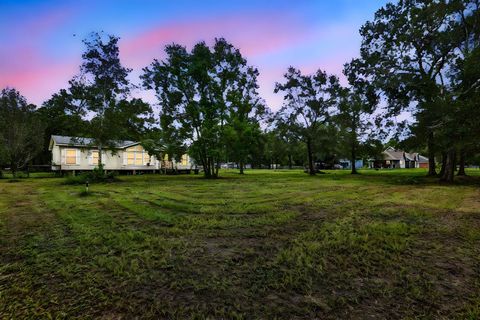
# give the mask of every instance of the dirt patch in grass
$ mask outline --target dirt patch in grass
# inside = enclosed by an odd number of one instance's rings
[[[55,215],[51,212],[44,212],[42,204],[38,200],[37,194],[31,187],[23,185],[22,187],[24,194],[18,194],[15,192],[8,192],[6,198],[9,208],[2,216],[5,226],[3,234],[4,240],[15,242],[26,235],[31,235],[37,232],[45,231],[51,224],[56,222]]]

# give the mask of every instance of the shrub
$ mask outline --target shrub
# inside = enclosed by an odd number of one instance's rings
[[[118,172],[112,171],[106,173],[100,168],[96,168],[90,172],[86,172],[76,176],[68,176],[64,182],[66,184],[84,184],[88,181],[90,183],[112,182],[117,181],[116,177]]]
[[[86,174],[80,174],[82,175],[72,176],[74,175],[67,176],[64,182],[64,184],[70,185],[81,184],[85,184],[88,178]]]

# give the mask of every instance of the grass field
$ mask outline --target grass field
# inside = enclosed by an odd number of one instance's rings
[[[422,170],[370,171],[356,177],[341,171],[310,177],[299,171],[248,171],[243,177],[234,172],[221,172],[222,178],[214,181],[205,180],[198,176],[139,176],[121,177],[117,183],[91,185],[91,194],[83,195],[83,186],[65,185],[62,178],[21,179],[16,182],[0,179],[0,318],[89,318],[112,319],[151,318],[186,319],[306,319],[369,318],[480,319],[480,180],[471,178],[450,187],[425,178]],[[468,172],[480,178],[479,170]]]

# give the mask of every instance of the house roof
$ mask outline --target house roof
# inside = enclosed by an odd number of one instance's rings
[[[428,163],[429,161],[430,160],[426,157],[418,154],[418,159],[416,160],[420,163]]]
[[[80,137],[62,136],[56,135],[52,135],[51,138],[57,145],[73,146],[84,147],[96,147],[95,142],[90,138]],[[128,141],[117,140],[113,141],[113,145],[117,148],[121,149],[138,144],[140,142]]]
[[[390,148],[383,152],[384,158],[384,160],[399,160],[403,159],[403,156],[404,152],[399,150],[395,150]]]
[[[397,150],[390,147],[386,149],[383,153],[384,157],[384,160],[402,160],[405,158],[406,160],[413,161],[424,162],[428,162],[428,158],[424,157],[417,153],[408,153],[402,150]]]

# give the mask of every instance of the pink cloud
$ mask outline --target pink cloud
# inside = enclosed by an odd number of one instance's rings
[[[2,72],[0,79],[0,88],[11,87],[16,88],[22,95],[26,96],[28,101],[39,104],[49,98],[52,93],[56,92],[60,89],[66,87],[68,82],[77,71],[78,69],[78,63],[73,63],[67,62],[59,63],[45,62],[40,64],[32,65],[28,68],[21,70],[10,70],[7,72]]]
[[[306,74],[310,74],[316,72],[319,68],[323,71],[327,72],[327,74],[332,74],[338,76],[342,85],[347,85],[346,79],[342,73],[344,64],[350,62],[353,56],[346,54],[342,54],[344,55],[330,56],[326,57],[310,63],[300,66],[300,70]]]
[[[274,15],[270,14],[267,19],[264,14],[252,16],[239,14],[221,17],[211,17],[204,19],[169,23],[154,27],[141,33],[123,40],[121,44],[121,53],[127,63],[133,67],[143,67],[149,64],[153,59],[163,56],[164,45],[174,42],[190,47],[199,41],[204,40],[211,43],[215,37],[224,37],[240,49],[242,53],[248,57],[263,55],[283,49],[305,41],[313,35],[299,28],[301,21],[296,17],[287,13],[278,13]],[[288,24],[284,21],[291,21],[295,21]]]
[[[28,37],[29,41],[37,41],[39,36],[47,35],[52,32],[62,27],[76,15],[80,14],[80,5],[72,6],[66,6],[60,5],[53,8],[55,9],[41,10],[37,12],[32,17],[23,15],[23,13],[19,13],[10,23],[11,27],[8,31],[9,35],[14,35],[14,39],[19,36]]]
[[[45,14],[39,16],[31,22],[24,25],[22,29],[28,32],[30,36],[46,33],[55,29],[62,25],[72,17],[74,12],[73,8],[59,8],[59,9],[46,12]]]
[[[28,101],[39,104],[45,100],[54,92],[67,85],[68,80],[77,72],[79,61],[68,58],[62,59],[55,58],[49,55],[48,50],[44,50],[44,42],[47,37],[64,26],[66,22],[79,12],[73,7],[58,7],[54,10],[40,12],[33,18],[12,28],[8,35],[11,39],[8,44],[0,46],[0,88],[13,87],[20,91],[22,95],[26,96]]]
[[[277,111],[281,106],[283,102],[283,97],[281,93],[277,94],[274,93],[275,83],[283,81],[283,77],[289,65],[276,64],[260,69],[260,74],[258,80],[261,85],[259,89],[260,95],[267,100],[269,106],[273,111]],[[347,53],[339,55],[322,57],[317,59],[311,60],[306,63],[291,64],[298,69],[304,74],[312,74],[320,69],[330,74],[337,75],[340,79],[341,85],[347,85],[346,80],[342,73],[344,63],[349,62],[352,57]]]
[[[281,105],[281,96],[273,94],[274,83],[281,80],[289,62],[282,59],[281,65],[278,56],[269,56],[297,47],[315,44],[328,43],[334,40],[348,42],[352,35],[351,27],[341,25],[322,28],[309,25],[301,17],[289,12],[263,13],[262,14],[240,13],[217,17],[209,17],[185,21],[171,21],[147,29],[137,34],[124,36],[120,42],[120,52],[123,64],[134,69],[137,78],[141,68],[147,66],[155,58],[164,58],[164,45],[174,42],[190,47],[198,41],[204,40],[211,44],[215,37],[224,37],[238,47],[251,63],[257,64],[260,72],[260,93],[274,109]],[[35,19],[12,31],[13,39],[20,38],[20,34],[28,37],[29,41],[21,43],[14,42],[0,47],[0,87],[11,86],[15,87],[31,101],[39,104],[61,88],[65,88],[69,79],[79,71],[81,51],[74,57],[63,57],[60,61],[42,50],[45,38],[60,28],[75,14],[79,14],[78,10],[59,8],[55,10],[41,13]],[[292,57],[291,64],[300,68],[303,72],[310,73],[320,68],[340,75],[343,63],[351,59],[347,52],[316,59],[314,53],[307,57]],[[155,100],[150,95],[148,100]]]

